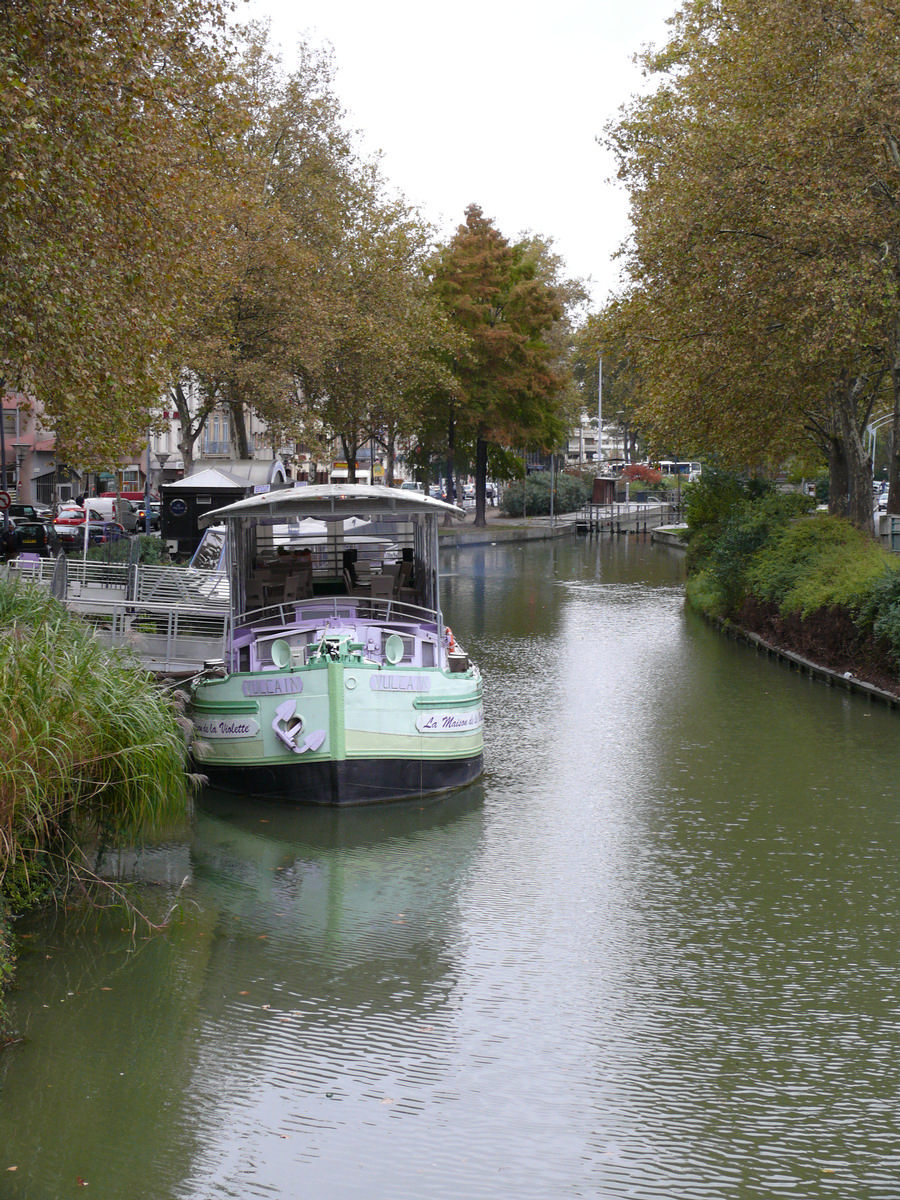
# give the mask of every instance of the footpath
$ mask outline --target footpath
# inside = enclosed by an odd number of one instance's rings
[[[470,510],[466,520],[455,521],[452,525],[439,530],[440,546],[453,549],[463,546],[489,545],[508,541],[513,542],[548,540],[572,535],[577,531],[581,514],[572,512],[551,516],[524,517],[503,515],[498,507],[488,507],[485,512],[486,526],[477,528],[474,524],[474,509]],[[652,541],[683,551],[686,547],[682,537],[684,526],[662,525],[649,529],[644,521],[643,533],[650,533]],[[626,518],[616,533],[641,532],[640,523],[630,528]],[[602,529],[608,535],[613,534],[613,529]]]
[[[474,523],[475,509],[469,510],[466,520],[454,521],[451,526],[439,528],[439,544],[441,548],[453,549],[462,546],[489,545],[508,541],[515,542],[546,540],[572,535],[576,530],[575,513],[557,515],[551,520],[550,516],[530,517],[509,517],[502,514],[500,508],[487,506],[485,511],[486,525],[478,528]]]

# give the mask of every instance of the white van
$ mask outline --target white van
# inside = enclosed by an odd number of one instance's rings
[[[116,521],[122,525],[127,532],[134,532],[138,524],[137,511],[131,501],[122,497],[118,498],[112,497],[90,497],[85,500],[85,509],[89,508],[103,520],[108,521]]]

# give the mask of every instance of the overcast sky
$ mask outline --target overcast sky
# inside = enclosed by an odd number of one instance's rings
[[[353,126],[365,132],[364,148],[382,151],[385,177],[447,237],[463,221],[466,205],[475,202],[509,240],[529,231],[553,241],[571,276],[591,280],[592,303],[598,308],[615,287],[619,268],[611,257],[628,232],[626,196],[611,179],[615,164],[595,140],[623,102],[645,85],[632,56],[648,43],[663,45],[669,32],[665,21],[677,8],[676,0],[561,0],[538,5],[531,0],[501,0],[479,5],[416,0],[318,0],[251,0],[240,12],[271,20],[271,36],[289,70],[296,65],[295,47],[300,38],[334,47],[337,91]]]

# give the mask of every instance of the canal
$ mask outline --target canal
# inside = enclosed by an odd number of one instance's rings
[[[580,540],[462,549],[447,559],[449,620],[485,673],[487,770],[482,784],[439,802],[352,812],[287,811],[232,797],[203,795],[191,829],[122,862],[141,905],[158,920],[175,906],[166,932],[132,931],[119,910],[86,915],[75,907],[20,924],[19,986],[12,1013],[24,1040],[0,1057],[0,1199],[56,1200],[86,1186],[94,1200],[269,1200],[321,1196],[333,1200],[626,1200],[895,1200],[900,1194],[900,743],[897,714],[800,676],[715,632],[684,611],[681,558],[637,540]]]

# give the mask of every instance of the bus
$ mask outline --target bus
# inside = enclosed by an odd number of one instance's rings
[[[661,460],[657,465],[663,476],[673,477],[678,476],[689,482],[698,479],[702,472],[702,463],[698,461],[685,461]]]

